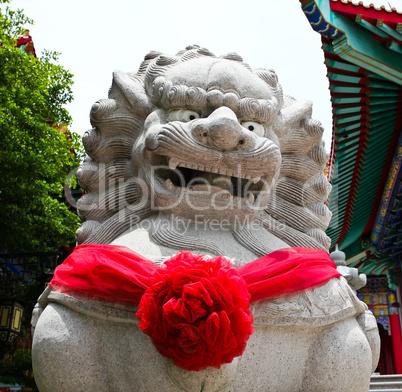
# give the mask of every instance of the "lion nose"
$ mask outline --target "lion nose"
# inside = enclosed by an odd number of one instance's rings
[[[246,131],[240,124],[234,112],[230,109],[226,107],[217,108],[207,119],[200,119],[194,127],[193,132],[193,136],[201,143],[209,147],[222,151],[227,151],[241,149],[246,149],[250,147],[252,143],[252,138],[251,133]]]

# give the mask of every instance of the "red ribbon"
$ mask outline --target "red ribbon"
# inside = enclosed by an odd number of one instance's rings
[[[235,269],[229,261],[222,256],[212,258],[182,251],[170,259],[161,267],[127,248],[120,246],[88,244],[77,246],[72,254],[56,270],[50,286],[65,293],[79,297],[140,306],[137,314],[140,329],[149,336],[160,354],[173,360],[176,365],[188,370],[201,370],[209,366],[219,368],[244,352],[249,337],[253,331],[252,314],[249,309],[249,303],[290,295],[323,285],[331,278],[340,276],[328,254],[321,250],[302,248],[282,249]]]
[[[145,291],[149,287],[153,274],[161,267],[148,259],[123,246],[96,244],[84,244],[76,247],[74,251],[61,265],[57,267],[53,278],[49,285],[60,291],[80,297],[92,296],[108,302],[137,305]],[[251,296],[250,302],[264,301],[279,297],[287,296],[323,285],[331,278],[342,276],[326,251],[309,248],[294,247],[275,251],[261,258],[239,267],[237,271],[247,284],[248,291]]]

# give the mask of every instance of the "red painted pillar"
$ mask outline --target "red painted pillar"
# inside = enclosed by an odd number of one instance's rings
[[[399,315],[390,315],[389,317],[391,333],[392,342],[394,355],[395,366],[395,370],[396,374],[402,374],[402,341],[400,321]]]

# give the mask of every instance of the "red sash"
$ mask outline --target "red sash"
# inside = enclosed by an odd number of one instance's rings
[[[151,261],[126,247],[121,246],[90,244],[76,246],[74,251],[56,270],[53,278],[49,285],[60,291],[80,297],[92,296],[108,302],[133,304],[137,305],[149,284],[152,276],[160,267]],[[261,258],[237,268],[237,271],[245,281],[251,297],[250,302],[264,301],[279,297],[287,296],[323,285],[331,278],[341,276],[327,252],[318,249],[294,247],[278,250]],[[191,252],[182,252],[187,255]]]
[[[321,250],[302,248],[292,248],[279,250],[236,269],[223,255],[213,258],[182,251],[164,263],[162,267],[125,247],[117,246],[88,244],[77,246],[72,254],[56,270],[50,286],[67,294],[83,298],[133,305],[138,305],[139,328],[146,334],[150,336],[155,347],[160,354],[173,360],[174,364],[190,371],[196,371],[211,367],[219,368],[244,352],[248,340],[253,331],[253,316],[249,308],[250,304],[283,296],[287,296],[323,285],[331,278],[340,276],[328,254]]]

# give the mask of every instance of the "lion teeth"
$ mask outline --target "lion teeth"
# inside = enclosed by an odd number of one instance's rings
[[[176,158],[170,158],[169,161],[169,165],[170,169],[174,170],[179,164],[180,163],[178,159]]]
[[[220,168],[217,166],[201,165],[197,165],[192,162],[183,162],[176,158],[170,157],[168,160],[168,165],[171,170],[175,170],[178,166],[179,167],[187,168],[202,172],[218,174],[227,177],[236,177],[240,179],[246,179],[252,181],[253,184],[256,184],[261,181],[261,176],[254,177],[251,175],[242,173],[240,169],[235,170]],[[173,189],[172,186],[174,187],[173,183],[169,182],[169,189]]]
[[[169,190],[174,190],[174,185],[170,179],[166,179],[164,183],[165,187]]]

